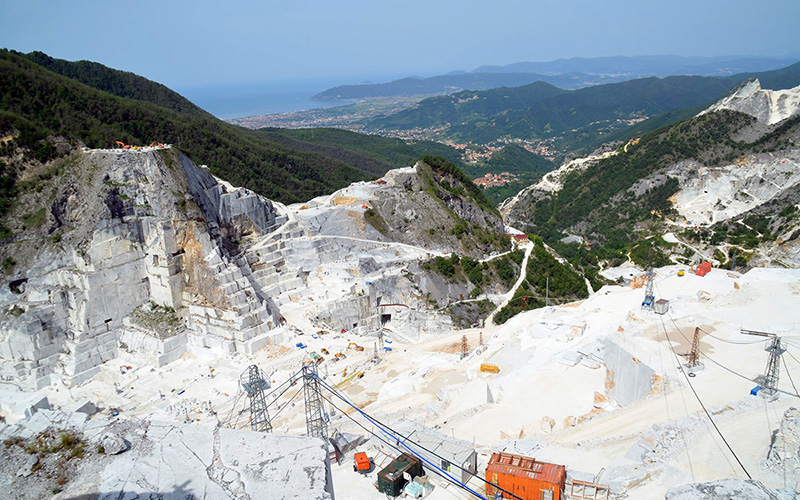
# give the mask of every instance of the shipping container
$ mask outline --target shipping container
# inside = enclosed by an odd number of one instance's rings
[[[697,266],[697,267],[695,271],[695,274],[699,276],[704,276],[710,272],[712,268],[712,266],[710,262],[704,262]]]
[[[395,497],[399,496],[408,482],[414,478],[424,474],[421,461],[417,458],[407,453],[403,453],[386,467],[378,473],[378,490],[388,496]],[[404,476],[407,472],[408,477]]]
[[[493,453],[486,470],[486,495],[490,498],[512,498],[510,494],[496,489],[497,487],[525,500],[561,500],[565,486],[566,474],[566,466],[537,461],[533,458],[506,453]],[[495,497],[496,491],[500,496]]]

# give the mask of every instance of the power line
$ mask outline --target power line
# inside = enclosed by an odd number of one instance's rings
[[[755,377],[751,378],[739,373],[715,360],[706,353],[698,349],[698,352],[703,355],[704,359],[707,359],[721,368],[733,374],[750,382],[755,382]],[[691,342],[682,331],[670,314],[667,314],[678,332],[687,342]],[[793,393],[779,389],[775,389],[779,392],[792,396],[800,398],[800,393]]]
[[[399,448],[399,440],[395,440],[398,444],[397,446],[366,427],[341,409],[328,398],[322,395],[319,396],[323,399],[340,413],[364,430],[397,452],[404,453],[404,451]],[[490,500],[473,491],[464,485],[448,475],[433,468],[432,472],[467,491],[477,497],[483,500]],[[525,500],[518,497],[514,497],[520,500]],[[342,400],[349,404],[346,400]]]
[[[379,422],[348,401],[347,399],[332,388],[325,382],[317,377],[321,384],[332,394],[336,396],[373,424],[377,426],[383,433],[395,439],[397,443],[402,444],[407,450],[430,466],[440,471],[453,481],[472,494],[477,497],[485,499],[486,498],[474,491],[428,460],[421,456],[404,442],[408,441],[443,460],[443,458],[418,444],[404,438],[402,441],[394,435],[388,431],[389,427]],[[510,492],[506,491],[505,492],[520,500],[524,500]],[[468,473],[474,477],[480,477],[470,472]],[[460,466],[455,466],[461,470],[464,471]],[[481,478],[485,483],[485,479]],[[395,434],[398,434],[395,430]]]
[[[694,395],[704,412],[727,447],[749,479],[753,479],[722,433],[714,421],[692,384],[690,379],[684,369],[669,337],[664,321],[662,316],[661,321],[662,327],[667,338],[670,348],[678,363],[678,365]]]
[[[302,392],[302,388],[301,388],[282,406],[281,406],[273,416],[272,419],[273,420],[288,406],[292,403],[293,400]]]
[[[467,474],[498,490],[506,493],[514,498],[521,500],[525,500],[511,492],[491,483],[479,475],[454,463],[450,463],[462,472]],[[404,442],[408,442],[430,454],[442,460],[450,462],[448,458],[444,457],[425,447],[420,444],[413,441],[406,437],[402,437]],[[370,416],[369,419],[370,419],[379,426],[389,430],[396,435],[403,435],[389,426]],[[342,396],[337,394],[337,397],[344,400]]]
[[[380,430],[400,443],[400,440],[395,436],[390,433],[380,424],[356,406],[354,405],[323,381],[317,377],[321,384],[327,388],[330,392],[340,398],[344,402],[350,406],[368,420],[375,425],[377,425]],[[402,443],[407,450],[430,466],[440,471],[452,480],[474,495],[480,498],[485,498],[454,478],[434,464],[417,453],[406,444]]]
[[[786,371],[792,386],[796,393],[798,392],[796,387],[794,383],[790,372],[786,363],[785,358],[782,358],[783,363]]]

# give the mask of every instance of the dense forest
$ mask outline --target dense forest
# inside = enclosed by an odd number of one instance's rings
[[[56,156],[56,149],[47,137],[58,136],[93,148],[112,147],[116,141],[143,145],[155,141],[176,144],[198,163],[207,164],[213,173],[237,185],[244,185],[269,198],[284,202],[298,202],[338,189],[352,182],[378,177],[390,169],[406,165],[416,158],[430,152],[456,159],[456,155],[445,146],[423,143],[407,145],[401,141],[357,134],[323,131],[306,143],[301,135],[283,134],[276,131],[256,131],[224,123],[163,86],[132,74],[111,69],[95,63],[54,60],[41,53],[23,54],[4,50],[0,52],[0,134],[14,138],[3,143],[6,152],[21,146],[31,160],[46,161]],[[13,197],[15,172],[3,164],[0,181],[4,205]]]

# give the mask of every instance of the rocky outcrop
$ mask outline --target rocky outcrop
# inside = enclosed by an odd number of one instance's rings
[[[367,221],[390,240],[415,245],[442,252],[454,251],[477,258],[496,251],[507,249],[511,246],[506,239],[500,236],[504,231],[503,221],[497,212],[477,202],[469,193],[463,184],[451,174],[434,169],[419,161],[414,167],[390,171],[384,178],[388,188],[376,191],[371,203],[371,211],[366,214]]]
[[[727,109],[744,113],[754,117],[761,123],[768,125],[774,125],[800,112],[800,86],[791,89],[777,90],[762,89],[758,79],[753,78],[742,83],[734,89],[727,95],[699,114],[712,113],[723,109]]]
[[[191,346],[218,348],[222,352],[248,352],[269,342],[270,332],[279,325],[279,310],[259,284],[245,256],[238,251],[236,242],[248,233],[267,234],[286,220],[278,216],[271,202],[245,189],[236,189],[215,179],[205,168],[196,165],[175,149],[151,149],[140,151],[99,150],[72,154],[59,168],[62,173],[51,182],[53,201],[42,221],[58,238],[46,238],[29,233],[1,250],[12,255],[18,272],[0,295],[0,377],[26,388],[39,388],[52,382],[79,383],[94,375],[101,364],[115,357],[120,347],[130,350],[132,345],[148,346],[156,365],[174,359]],[[166,349],[162,332],[135,320],[131,313],[149,302],[173,314],[177,323],[191,326],[191,331]],[[46,201],[34,191],[21,197],[34,208]]]

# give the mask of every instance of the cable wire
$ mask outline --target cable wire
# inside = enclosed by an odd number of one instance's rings
[[[669,343],[670,348],[678,363],[678,365],[695,397],[717,432],[727,447],[749,479],[752,479],[752,477],[732,448],[714,421],[706,407],[695,390],[691,381],[683,367],[678,355],[675,351],[666,328],[666,326],[662,316],[661,321],[662,327]]]
[[[463,473],[465,473],[500,491],[512,496],[512,497],[521,500],[525,500],[511,492],[500,487],[488,481],[483,477],[450,461],[450,459],[442,456],[416,442],[415,442],[404,436],[402,441],[410,443],[441,460],[444,460],[449,462]],[[380,426],[393,432],[394,434],[402,436],[402,433],[397,431],[373,417],[369,417]],[[341,399],[343,399],[341,395],[336,395]]]
[[[409,452],[430,466],[448,477],[453,482],[457,483],[464,489],[479,498],[486,500],[486,498],[459,481],[433,463],[421,456],[404,442],[399,439],[391,433],[379,423],[359,408],[351,403],[347,399],[332,388],[316,374],[312,375],[330,392],[336,396],[380,429],[386,435],[396,440],[397,444],[402,444]]]
[[[284,405],[280,407],[276,413],[270,418],[271,421],[277,418],[277,417],[283,410],[284,409],[291,404],[294,399],[302,392],[303,388],[302,386]]]
[[[366,427],[341,409],[328,398],[322,395],[319,395],[340,413],[349,419],[368,433],[375,437],[386,445],[400,453],[405,453],[399,446],[400,440],[395,440],[397,445],[392,443]],[[483,500],[489,500],[489,499],[471,490],[467,486],[453,478],[446,473],[440,471],[434,466],[433,472],[437,475],[445,479],[475,496]],[[345,403],[350,404],[348,401],[340,397]],[[515,495],[514,497],[520,500],[525,500]],[[415,454],[419,458],[423,458],[418,456]]]

